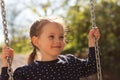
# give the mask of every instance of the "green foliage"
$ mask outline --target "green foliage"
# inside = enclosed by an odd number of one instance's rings
[[[105,65],[106,66],[111,65],[110,68],[110,69],[116,68],[114,67],[118,66],[117,69],[115,69],[115,71],[119,70],[120,70],[120,67],[117,65],[120,65],[119,61],[120,59],[119,60],[120,54],[119,55],[120,49],[119,47],[120,43],[120,35],[119,37],[120,31],[120,26],[119,22],[120,18],[120,12],[119,8],[120,10],[120,5],[117,4],[117,0],[116,2],[111,2],[105,1],[107,2],[102,2],[102,4],[100,5],[105,6],[101,8],[102,9],[98,8],[98,11],[99,9],[101,13],[102,11],[102,14],[98,13],[96,14],[98,14],[104,18],[105,19],[101,19],[99,16],[98,19],[99,22],[98,23],[101,27],[102,30],[101,31],[102,36],[101,37],[101,44],[102,48],[103,52],[102,50],[105,59],[107,58],[106,62],[107,61],[110,63]],[[105,9],[103,10],[102,8],[103,8]],[[120,71],[117,71],[119,72],[120,72]]]
[[[120,65],[119,61],[120,59],[120,47],[119,49],[120,41],[120,35],[119,37],[120,31],[120,22],[119,24],[120,16],[120,5],[117,3],[120,1],[101,1],[101,3],[96,3],[95,12],[96,18],[96,22],[100,30],[101,34],[101,38],[99,42],[103,56],[104,66],[105,66],[110,69],[115,69],[115,71],[120,72],[116,70],[120,70],[120,66],[115,65],[117,64]],[[66,46],[70,49],[74,48],[75,51],[79,52],[84,51],[87,47],[87,37],[88,31],[89,31],[91,27],[90,16],[89,6],[84,7],[84,10],[81,10],[81,6],[77,4],[78,5],[74,4],[76,5],[71,6],[68,11],[67,18],[69,21],[69,29],[72,31],[68,35],[72,37],[72,41],[67,44],[71,46],[70,47]]]
[[[68,34],[69,38],[68,36],[68,40],[70,37],[72,39],[70,43],[67,44],[72,46],[68,48],[72,48],[77,52],[81,52],[86,50],[87,47],[88,49],[88,43],[87,45],[88,40],[87,39],[88,31],[90,28],[90,22],[89,21],[91,20],[87,20],[89,19],[85,17],[90,15],[88,13],[87,11],[87,13],[80,10],[80,5],[73,5],[75,6],[71,6],[69,10],[68,9],[67,18],[69,22],[68,25],[70,26],[68,27],[70,31]]]
[[[0,54],[2,50],[2,47],[0,47]]]
[[[32,48],[30,42],[30,41],[27,37],[23,36],[22,37],[18,36],[19,37],[15,37],[15,38],[11,40],[10,46],[15,50],[15,53],[28,53]]]

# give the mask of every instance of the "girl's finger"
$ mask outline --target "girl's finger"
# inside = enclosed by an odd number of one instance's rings
[[[14,53],[14,50],[11,48],[4,46],[6,47],[3,47],[2,51],[2,55],[5,56],[11,56],[12,57]]]

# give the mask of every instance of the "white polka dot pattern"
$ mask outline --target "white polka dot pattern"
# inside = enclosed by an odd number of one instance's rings
[[[26,65],[15,70],[14,75],[14,80],[80,80],[80,77],[83,77],[88,76],[94,73],[96,73],[96,67],[95,52],[93,47],[89,48],[89,53],[88,58],[87,60],[81,59],[78,58],[70,54],[64,55],[60,55],[58,58],[58,59],[51,61],[36,61],[28,65]],[[7,70],[8,69],[4,68],[2,70],[2,76],[3,80],[8,80]]]

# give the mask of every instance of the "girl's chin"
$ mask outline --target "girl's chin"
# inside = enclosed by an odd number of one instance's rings
[[[50,54],[53,56],[57,56],[61,53],[59,52],[60,53],[56,53]]]

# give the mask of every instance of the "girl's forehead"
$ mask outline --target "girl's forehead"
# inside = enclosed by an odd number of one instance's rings
[[[56,36],[56,34],[60,35],[64,35],[64,31],[63,27],[57,24],[53,23],[48,23],[50,24],[47,24],[43,27],[41,35],[42,34],[46,34],[44,35],[49,34],[47,35],[51,34],[55,34]]]
[[[64,30],[63,26],[57,23],[50,23],[46,24],[43,28],[43,30],[49,30],[47,31],[56,30],[59,31],[57,30],[63,31],[64,31]]]

